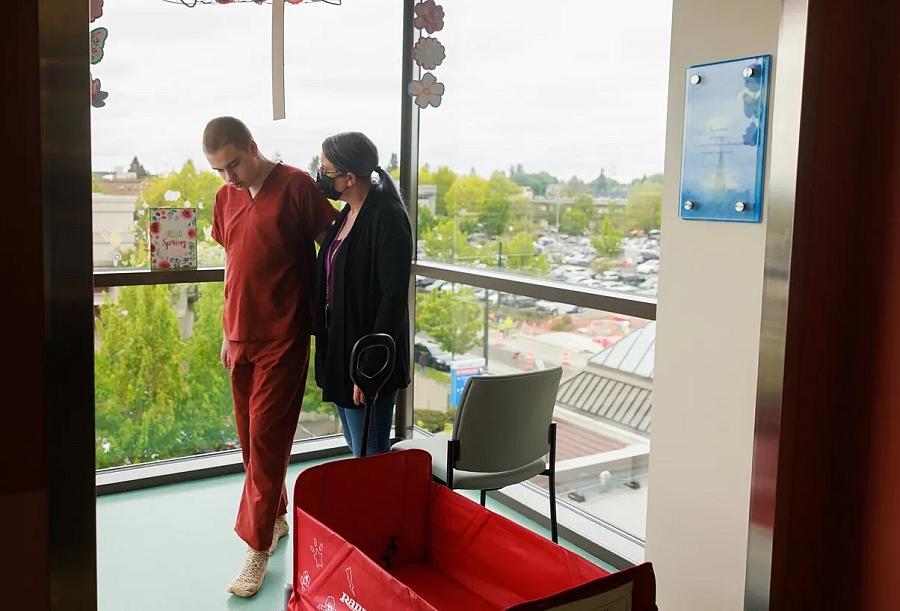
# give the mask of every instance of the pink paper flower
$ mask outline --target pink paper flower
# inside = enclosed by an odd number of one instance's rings
[[[103,15],[103,8],[104,0],[90,0],[90,18],[91,23]]]
[[[416,5],[414,10],[416,15],[414,22],[415,29],[423,29],[430,34],[432,34],[443,29],[444,25],[444,8],[436,4],[435,0],[426,0]]]
[[[182,209],[181,214],[182,218],[189,219],[193,218],[193,212],[189,209]]]
[[[155,235],[159,233],[159,223],[157,222],[152,222],[150,225],[150,233]]]
[[[153,243],[151,243],[150,246],[150,251],[151,253],[155,253],[156,251],[156,245]]]
[[[196,230],[193,228],[189,228],[187,232],[187,234],[188,238],[192,239],[196,237]]]
[[[158,263],[158,267],[161,269],[167,269],[171,268],[171,262],[167,260],[160,260]]]
[[[100,79],[91,79],[91,105],[96,108],[100,108],[106,105],[105,101],[108,96],[107,92],[101,90],[101,83]]]
[[[429,37],[422,37],[415,43],[413,51],[413,56],[417,64],[421,67],[427,70],[431,70],[442,64],[446,56],[445,47],[438,39]]]
[[[429,72],[424,75],[420,81],[414,80],[409,83],[408,88],[408,93],[415,97],[415,102],[419,107],[423,109],[430,105],[434,107],[440,106],[445,89],[444,84],[437,81],[433,74]]]

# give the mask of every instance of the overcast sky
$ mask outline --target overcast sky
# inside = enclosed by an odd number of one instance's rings
[[[305,168],[324,137],[337,131],[363,130],[377,143],[384,161],[399,150],[401,79],[401,0],[346,0],[338,7],[321,3],[286,6],[286,121],[272,121],[270,45],[271,7],[243,4],[185,7],[160,0],[105,0],[105,14],[91,26],[109,28],[105,58],[91,69],[109,95],[106,108],[92,110],[93,165],[99,171],[127,165],[135,154],[152,173],[177,169],[188,158],[205,168],[199,137],[208,118],[229,113],[247,121],[264,153]],[[420,162],[466,172],[473,167],[482,175],[520,163],[529,171],[546,170],[562,178],[578,175],[590,181],[603,169],[621,180],[661,171],[663,163],[671,0],[438,0],[446,8],[445,30],[434,34],[447,47],[447,59],[433,73],[447,88],[441,108],[421,111]]]

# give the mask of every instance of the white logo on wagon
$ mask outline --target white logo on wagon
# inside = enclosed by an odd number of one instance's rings
[[[342,595],[340,601],[344,603],[347,607],[353,611],[367,611],[364,607],[348,595],[342,591]]]

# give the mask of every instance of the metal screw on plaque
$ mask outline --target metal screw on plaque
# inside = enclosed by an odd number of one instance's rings
[[[743,75],[745,78],[749,78],[753,76],[754,74],[754,70],[752,67],[748,67],[743,70]]]
[[[746,210],[747,206],[745,202],[739,201],[737,202],[736,202],[734,207],[735,211],[740,212],[742,212]]]
[[[696,204],[692,201],[688,200],[684,202],[683,207],[686,210],[692,210]]]
[[[694,85],[695,85],[699,84],[702,80],[701,76],[697,74],[695,74],[690,77],[690,83]]]

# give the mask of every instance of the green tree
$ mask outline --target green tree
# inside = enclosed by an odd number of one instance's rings
[[[488,192],[479,217],[479,222],[486,235],[495,236],[505,233],[508,227],[513,200],[519,195],[521,190],[519,186],[508,178],[501,172],[497,171],[492,174],[488,182]]]
[[[452,170],[445,166],[441,166],[432,176],[433,184],[437,187],[436,202],[436,214],[443,215],[447,214],[445,198],[448,192],[458,177]]]
[[[592,244],[598,253],[610,256],[617,254],[622,251],[622,245],[623,233],[612,221],[609,214],[606,214],[600,224],[598,235],[592,239]]]
[[[445,218],[429,229],[421,233],[426,257],[435,261],[445,262],[470,261],[474,259],[476,255],[475,249],[468,245],[468,236],[460,230],[456,218]]]
[[[640,229],[647,231],[654,229],[659,229],[660,225],[662,205],[662,184],[648,179],[647,181],[635,184],[630,190],[625,210],[625,215],[630,229]]]
[[[516,183],[521,186],[531,188],[534,196],[544,196],[546,193],[546,189],[549,185],[558,183],[558,179],[545,171],[537,173],[526,173],[521,163],[516,166],[510,168],[510,178]]]
[[[596,214],[596,207],[592,197],[588,194],[581,193],[577,195],[573,198],[572,207],[575,210],[581,211],[588,220],[589,225],[593,221]]]
[[[399,170],[399,161],[397,153],[392,153],[388,165],[387,170],[390,174],[396,170]]]
[[[462,354],[479,344],[483,326],[480,305],[475,301],[474,292],[470,289],[462,289],[456,292],[434,290],[430,292],[417,294],[416,315],[417,326],[431,337],[446,351],[453,355]]]
[[[444,200],[447,214],[451,216],[470,214],[477,216],[482,213],[489,191],[489,182],[478,176],[470,175],[456,179],[448,191]]]
[[[581,179],[576,176],[573,176],[560,187],[557,193],[558,196],[565,197],[574,197],[580,194],[589,194],[591,190],[589,186],[584,183]]]
[[[148,176],[148,173],[139,161],[136,155],[132,161],[129,167],[129,172],[135,173],[138,179],[142,179]]]
[[[568,208],[562,212],[560,220],[560,232],[565,234],[574,235],[580,235],[589,227],[589,218],[583,210],[572,208]]]
[[[321,164],[320,156],[317,153],[311,160],[308,165],[308,170],[310,175],[314,177],[317,175],[318,169]]]
[[[97,465],[101,467],[141,462],[179,455],[186,450],[189,440],[180,417],[186,390],[183,358],[184,348],[167,286],[122,287],[117,299],[109,299],[101,306],[97,324],[99,343],[95,357]]]
[[[605,170],[601,169],[601,174],[589,184],[595,195],[613,198],[623,198],[627,196],[628,186],[621,183],[605,174]]]
[[[187,380],[188,392],[179,415],[180,427],[184,432],[184,442],[189,448],[216,449],[225,447],[236,440],[230,377],[230,372],[221,365],[220,350],[222,342],[222,315],[224,299],[224,291],[222,283],[205,283],[197,286],[198,297],[194,304],[194,323],[192,336],[186,343]]]
[[[527,232],[520,232],[508,240],[504,241],[504,255],[505,263],[509,268],[519,270],[541,272],[545,272],[550,268],[545,255],[534,252],[534,238],[532,234]]]
[[[418,209],[418,233],[421,237],[433,229],[437,223],[436,219],[429,208],[423,206]]]

